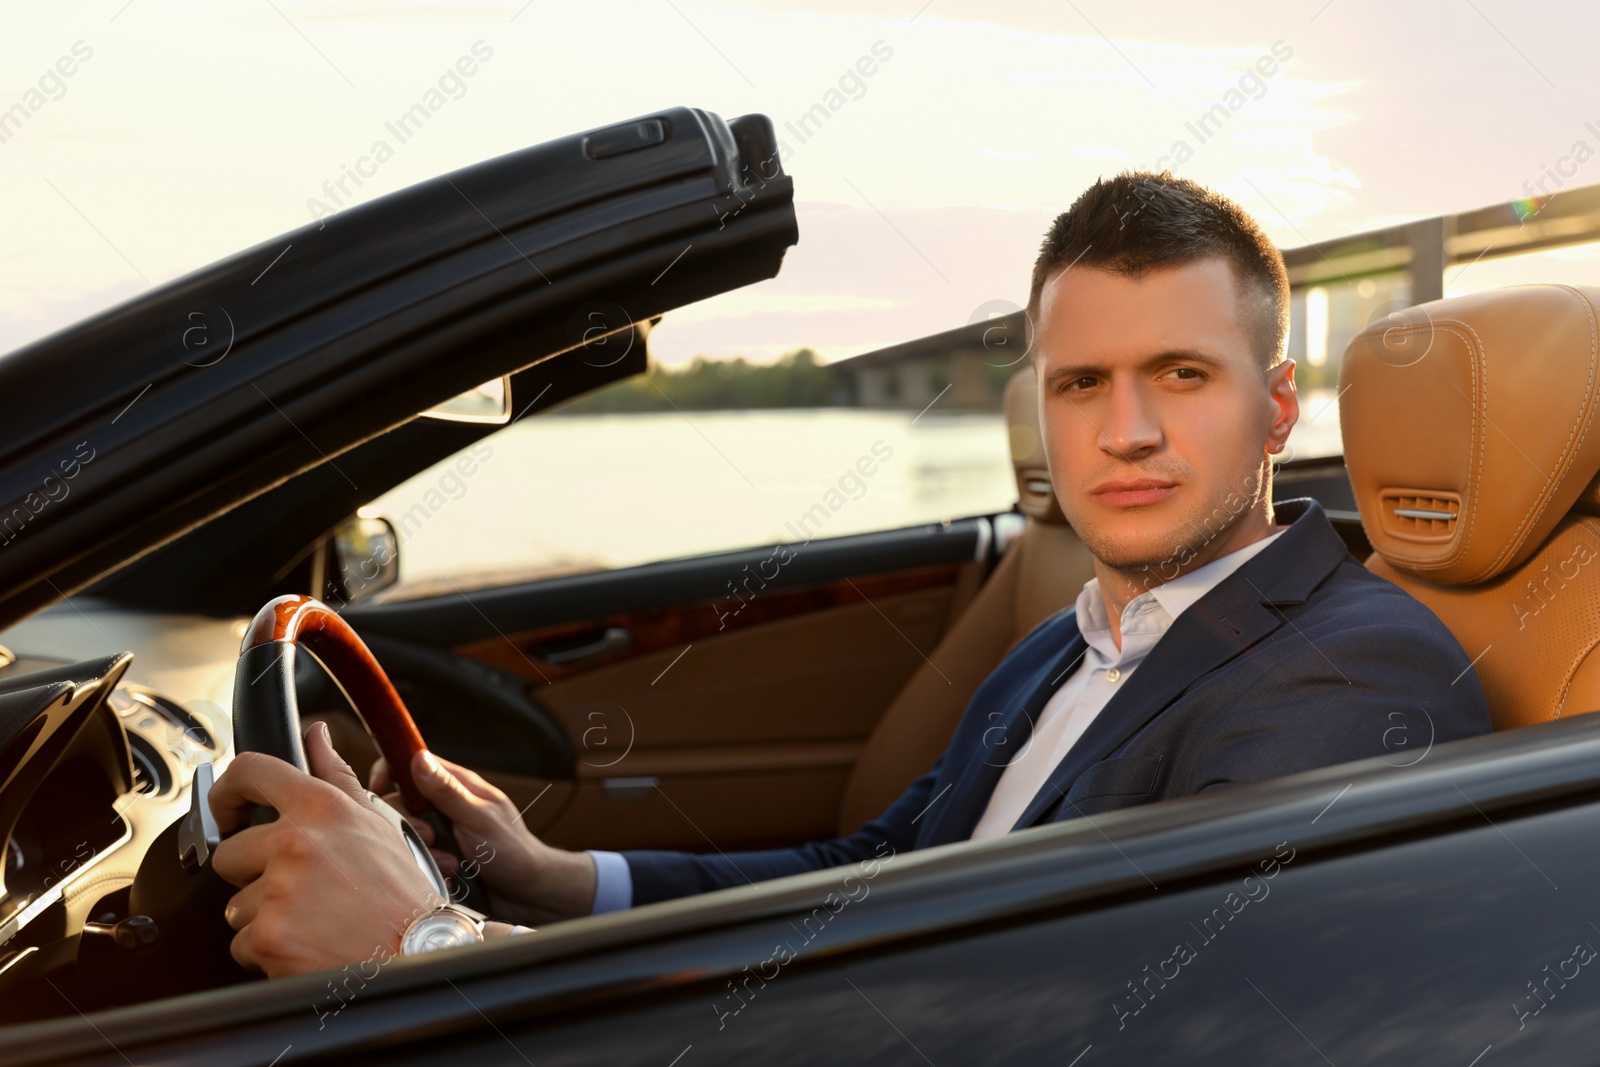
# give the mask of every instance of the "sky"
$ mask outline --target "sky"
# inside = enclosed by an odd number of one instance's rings
[[[778,278],[674,312],[650,339],[657,360],[678,365],[697,355],[767,359],[805,345],[831,360],[962,325],[996,301],[1025,302],[1030,264],[1045,228],[1090,182],[1128,167],[1165,167],[1235,197],[1285,247],[1425,216],[1514,200],[1579,139],[1600,148],[1599,3],[1585,2],[1282,0],[1197,4],[1189,0],[743,0],[508,0],[504,3],[116,0],[48,5],[0,2],[0,110],[38,105],[0,146],[0,353],[312,219],[310,202],[463,56],[487,54],[419,135],[403,144],[358,191],[360,201],[532,144],[675,105],[772,117],[788,146],[801,236]],[[1232,92],[1244,103],[1203,142],[1189,127]],[[784,128],[819,102],[837,105],[824,126],[803,143]],[[1600,277],[1593,252],[1562,260],[1563,277]],[[1599,158],[1567,184],[1600,183]],[[869,56],[870,78],[851,73]]]

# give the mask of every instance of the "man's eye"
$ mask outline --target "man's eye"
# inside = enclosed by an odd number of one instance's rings
[[[1177,367],[1168,372],[1168,376],[1181,380],[1197,380],[1202,377],[1201,373],[1196,369],[1191,367]]]
[[[1061,392],[1065,393],[1090,389],[1099,384],[1099,380],[1092,376],[1083,376],[1061,384]]]

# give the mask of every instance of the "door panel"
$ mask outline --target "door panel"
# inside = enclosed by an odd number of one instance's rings
[[[639,800],[617,800],[605,792],[606,780],[578,780],[571,804],[539,833],[556,847],[583,849],[663,848],[696,852],[772,847],[831,837],[840,799],[851,769],[846,765],[785,772],[757,766],[744,773],[663,775]]]
[[[953,581],[940,586],[801,614],[672,647],[542,688],[539,695],[577,745],[578,797],[572,810],[545,831],[553,843],[599,847],[595,841],[702,850],[710,834],[721,848],[830,837],[844,786],[859,750],[883,710],[942,634],[953,594]],[[608,800],[605,784],[622,777],[655,776],[661,785],[641,800]]]
[[[563,775],[549,752],[501,751],[489,756],[465,739],[484,716],[528,715],[502,696],[495,707],[464,692],[447,727],[423,733],[449,759],[451,747],[530,808],[526,819],[549,843],[570,848],[739,848],[779,846],[832,836],[841,798],[861,748],[888,704],[968,603],[989,566],[990,523],[976,519],[807,544],[769,580],[728,591],[774,549],[724,554],[454,596],[354,608],[346,613],[405,692],[418,685],[406,660],[391,651],[425,642],[462,665],[464,677],[480,671],[522,686],[523,706],[558,730],[568,754]],[[503,722],[486,731],[501,739],[512,735]],[[425,684],[437,687],[445,673],[435,668]]]
[[[450,594],[378,604],[355,604],[345,614],[352,624],[369,631],[443,647],[454,647],[561,624],[588,622],[615,613],[635,613],[654,608],[677,608],[698,603],[719,604],[725,612],[737,606],[736,595],[747,601],[813,585],[851,580],[988,558],[994,530],[988,519],[975,518],[806,542],[770,578],[752,582],[748,593],[736,594],[734,584],[741,583],[776,555],[776,545],[716,553],[649,564]]]
[[[634,749],[863,738],[880,712],[943,632],[952,586],[947,586],[812,612],[662,650],[539,689],[539,700],[556,715],[579,751],[578,766],[605,761],[594,734],[586,747],[581,736],[594,725],[596,713],[608,716],[614,749],[620,707],[626,707]]]
[[[885,575],[869,576],[771,592],[757,598],[753,589],[747,601],[738,595],[715,601],[615,613],[588,620],[558,624],[468,643],[454,649],[457,654],[485,662],[547,685],[623,660],[667,649],[675,654],[691,643],[789,617],[815,613],[832,607],[857,604],[917,590],[950,590],[958,576],[959,565],[951,564]]]

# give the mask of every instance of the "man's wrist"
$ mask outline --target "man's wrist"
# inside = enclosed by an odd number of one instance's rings
[[[596,884],[595,864],[586,853],[561,850],[536,841],[523,862],[519,862],[514,870],[509,866],[493,866],[498,881],[490,886],[489,910],[492,914],[526,924],[536,924],[589,915],[594,901]]]
[[[594,900],[596,878],[594,862],[588,854],[553,848],[540,842],[536,861],[539,871],[533,890],[525,899],[534,913],[528,918],[539,921],[547,921],[588,915]]]

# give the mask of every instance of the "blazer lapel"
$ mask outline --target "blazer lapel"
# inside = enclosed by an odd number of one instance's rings
[[[1075,780],[1090,767],[1104,759],[1151,721],[1200,678],[1229,662],[1281,626],[1285,617],[1277,607],[1300,604],[1350,553],[1314,500],[1293,500],[1277,505],[1279,517],[1292,519],[1292,526],[1273,544],[1222,581],[1177,619],[1121,690],[1107,704],[1053,772],[1013,828],[1035,825],[1058,807]]]
[[[1198,679],[1226,663],[1280,626],[1280,620],[1252,596],[1230,599],[1218,610],[1204,611],[1199,603],[1183,613],[1115,696],[1108,703],[1058,765],[1013,828],[1032,826],[1062,802],[1068,789],[1081,773],[1107,756],[1159,714]]]
[[[955,777],[948,798],[918,836],[917,848],[967,839],[980,818],[1006,765],[1025,749],[1043,706],[1077,666],[1088,647],[1074,621],[1070,622],[1070,633],[1061,652],[1019,685],[1015,691],[1022,697],[1007,708],[987,711],[978,745]]]

